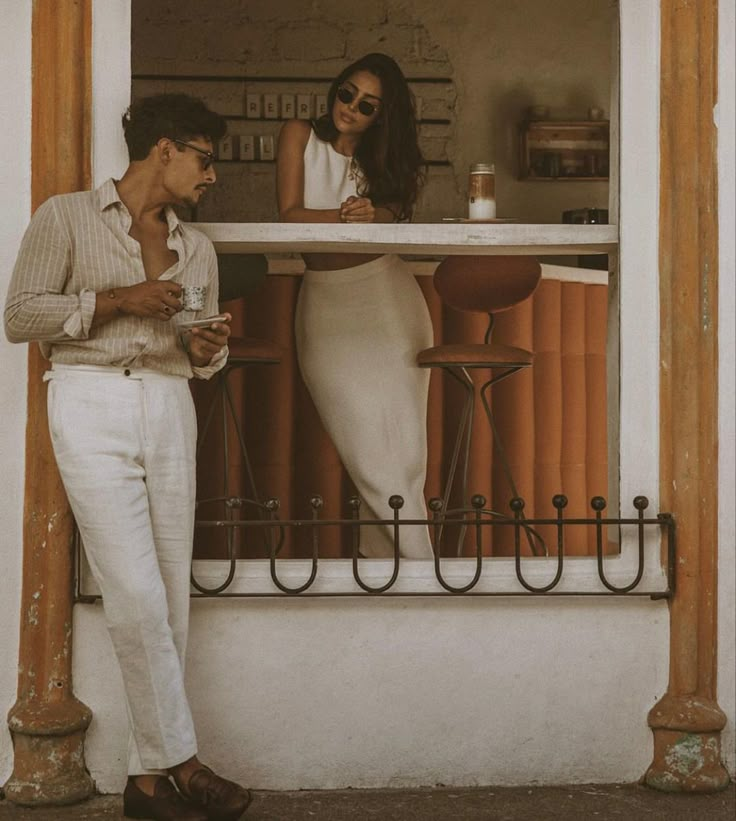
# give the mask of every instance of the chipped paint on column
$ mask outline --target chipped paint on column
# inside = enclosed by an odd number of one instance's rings
[[[660,730],[655,736],[655,752],[652,766],[647,774],[646,783],[651,787],[670,792],[709,792],[723,789],[728,783],[728,777],[724,778],[724,770],[721,760],[720,731],[711,733]]]
[[[716,137],[711,112],[715,99],[717,1],[705,0],[698,4],[661,0],[660,267],[662,371],[660,435],[662,505],[678,520],[678,551],[676,590],[670,609],[670,677],[667,694],[651,709],[648,719],[654,738],[654,758],[644,778],[649,786],[668,791],[707,792],[723,788],[730,780],[721,760],[721,732],[727,719],[718,705],[715,675],[717,646],[716,614],[717,610],[717,364],[718,225],[716,219]]]
[[[84,733],[91,720],[91,711],[73,696],[71,668],[73,555],[72,548],[73,521],[51,449],[46,416],[45,388],[41,378],[47,366],[36,345],[30,345],[28,363],[28,414],[26,434],[26,478],[23,538],[24,542],[17,699],[7,718],[13,741],[14,768],[4,790],[7,799],[22,805],[67,804],[88,798],[94,786],[84,764]],[[33,6],[32,31],[33,94],[32,105],[32,204],[34,209],[51,195],[90,187],[90,126],[91,0],[36,0]]]

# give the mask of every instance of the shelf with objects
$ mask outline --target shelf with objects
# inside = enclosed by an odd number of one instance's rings
[[[587,121],[545,121],[537,120],[522,122],[519,135],[519,180],[557,181],[609,181],[609,153],[610,145],[609,120]]]

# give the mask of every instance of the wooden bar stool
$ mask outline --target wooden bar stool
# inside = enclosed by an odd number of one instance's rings
[[[524,349],[496,343],[491,340],[495,314],[513,307],[531,296],[541,280],[541,266],[535,258],[526,256],[495,256],[450,256],[440,263],[434,275],[434,286],[446,305],[461,311],[488,313],[489,322],[483,343],[470,344],[443,344],[421,351],[417,357],[417,365],[427,368],[440,368],[452,376],[465,390],[466,396],[452,453],[448,475],[443,494],[443,511],[447,510],[461,455],[463,464],[461,489],[462,507],[469,508],[467,479],[476,395],[481,399],[500,461],[513,498],[519,495],[494,418],[490,400],[490,388],[520,370],[532,366],[533,353]],[[477,389],[470,370],[492,369],[492,376]],[[526,531],[531,550],[536,556],[544,553],[543,547]],[[464,531],[462,530],[457,551],[461,554]]]

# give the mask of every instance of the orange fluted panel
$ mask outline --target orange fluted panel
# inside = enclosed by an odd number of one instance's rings
[[[554,517],[551,496],[562,491],[572,499],[566,515],[587,515],[586,498],[593,493],[605,492],[606,462],[605,344],[606,288],[599,286],[566,285],[545,279],[532,300],[498,316],[493,340],[530,349],[536,354],[532,368],[514,375],[491,390],[491,401],[519,492],[525,499],[527,517]],[[310,518],[309,498],[316,493],[324,498],[323,518],[342,518],[348,514],[347,499],[355,492],[332,444],[327,436],[299,374],[293,342],[293,317],[300,280],[286,277],[269,277],[262,290],[243,303],[233,302],[226,306],[233,314],[233,332],[274,340],[283,347],[283,363],[273,366],[252,366],[232,376],[233,395],[242,420],[256,478],[262,496],[279,497],[282,518]],[[439,496],[445,481],[464,396],[452,378],[437,370],[432,370],[428,414],[428,452],[427,497]],[[495,509],[507,510],[510,493],[497,459],[481,403],[477,402],[468,476],[469,493],[482,493]],[[433,320],[436,342],[482,342],[487,322],[485,315],[459,312],[443,307],[428,278],[419,278]],[[222,486],[222,438],[216,427],[197,465],[201,495],[218,495]],[[350,556],[349,533],[332,530],[321,535],[322,556]],[[205,543],[203,532],[197,535],[197,556],[225,556],[225,542],[210,530]],[[246,493],[245,468],[232,438],[229,474],[236,492]],[[311,548],[307,530],[288,538],[282,556],[307,556]],[[195,382],[193,388],[201,426],[214,385]],[[495,554],[506,554],[511,551],[510,531],[496,530]],[[589,552],[583,533],[571,534],[569,552]],[[244,555],[264,555],[263,543],[250,537]],[[454,555],[457,545],[448,532],[443,553]],[[491,553],[491,530],[484,532],[484,553]],[[466,555],[475,551],[470,535],[463,544]],[[556,545],[554,528],[548,528],[544,537]],[[488,379],[489,371],[474,372],[475,380]],[[461,502],[456,490],[451,505]]]
[[[525,500],[527,516],[534,516],[534,381],[530,368],[512,374],[492,388],[490,398],[500,438],[518,494]],[[494,341],[533,351],[533,303],[530,299],[497,316]],[[513,493],[503,469],[502,463],[496,450],[493,463],[493,508],[511,516],[509,504]],[[512,555],[514,551],[513,531],[509,528],[496,528],[494,546],[494,555]]]
[[[562,402],[563,406],[561,472],[564,492],[570,500],[566,509],[566,517],[575,518],[587,516],[586,492],[586,391],[585,368],[585,285],[578,283],[562,283],[561,301]],[[567,555],[584,555],[588,552],[587,537],[583,527],[568,528],[565,542]]]
[[[300,381],[293,342],[293,316],[300,282],[294,278],[270,276],[261,290],[246,298],[242,332],[247,336],[272,340],[283,350],[280,364],[248,366],[244,372],[241,398],[244,408],[244,433],[258,489],[262,498],[277,498],[281,504],[280,515],[286,518],[295,515],[293,504],[295,492],[294,481],[295,447],[295,403],[297,387]],[[291,555],[293,534],[288,533],[280,556]]]
[[[556,514],[551,499],[563,490],[560,466],[562,446],[562,385],[560,325],[561,282],[551,280],[543,280],[534,297],[534,329],[533,348],[535,355],[533,367],[535,438],[535,502],[534,515],[538,518],[551,518]],[[542,526],[538,529],[552,554],[556,545],[556,533],[554,527]]]
[[[587,501],[596,496],[608,497],[607,408],[607,382],[606,359],[607,317],[608,304],[607,287],[603,285],[587,285],[586,290],[586,401],[587,415],[586,438],[586,467]],[[595,532],[590,532],[588,536],[590,553],[595,552]],[[607,535],[605,527],[601,538],[607,551]],[[614,515],[610,510],[603,514]]]

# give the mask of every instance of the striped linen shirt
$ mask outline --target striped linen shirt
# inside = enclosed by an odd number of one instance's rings
[[[9,287],[4,315],[6,335],[11,342],[39,341],[42,354],[55,363],[149,368],[175,376],[208,378],[224,366],[227,355],[226,347],[204,367],[193,367],[178,332],[178,322],[194,318],[195,313],[182,311],[169,321],[124,315],[91,330],[97,293],[146,281],[140,244],[128,234],[133,220],[119,196],[113,179],[108,180],[96,190],[53,196],[36,210],[22,242]],[[191,226],[182,224],[169,206],[164,210],[169,230],[167,246],[178,254],[178,261],[158,277],[185,285],[207,285],[205,306],[201,316],[218,314],[218,283],[216,254],[210,240]]]

